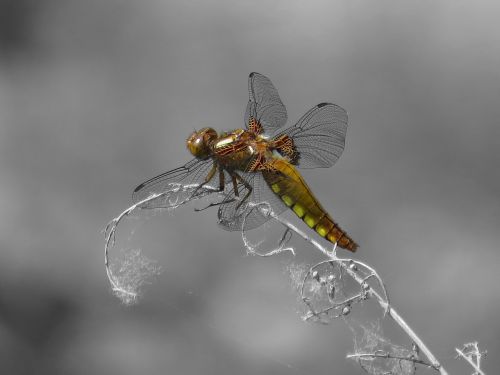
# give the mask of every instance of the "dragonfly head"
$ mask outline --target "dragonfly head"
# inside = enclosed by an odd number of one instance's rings
[[[210,128],[204,128],[198,131],[194,131],[187,140],[187,147],[192,154],[196,157],[200,159],[208,159],[211,155],[211,150],[210,145],[217,137],[217,133],[214,129]]]

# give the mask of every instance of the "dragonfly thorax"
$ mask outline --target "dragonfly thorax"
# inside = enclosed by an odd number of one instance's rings
[[[208,159],[211,155],[211,149],[210,145],[217,139],[217,132],[212,128],[204,128],[198,131],[194,131],[187,140],[187,147],[192,155],[200,159]]]

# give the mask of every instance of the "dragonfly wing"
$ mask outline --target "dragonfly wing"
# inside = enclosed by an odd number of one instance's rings
[[[231,202],[223,204],[219,208],[218,215],[219,223],[224,230],[233,231],[250,230],[259,227],[272,217],[264,215],[257,209],[250,209],[245,203],[260,203],[267,202],[276,215],[280,214],[287,208],[268,186],[261,173],[241,173],[240,175],[248,184],[252,186],[252,191],[248,199],[239,208],[237,207],[241,200],[237,199]],[[243,185],[238,185],[240,198],[244,197],[247,191]],[[232,187],[226,195],[226,200],[230,200],[235,197],[234,190]]]
[[[199,189],[195,197],[193,195],[197,187],[205,181],[205,179],[210,172],[213,166],[213,162],[211,159],[203,160],[195,158],[183,166],[179,167],[148,180],[136,187],[133,193],[133,202],[137,203],[155,194],[165,194],[157,199],[156,198],[140,206],[143,208],[170,208],[187,202],[193,198],[198,198],[211,189],[214,190],[218,183],[218,179],[215,178],[203,187],[208,189]]]
[[[297,165],[302,168],[306,168],[331,167],[339,158],[344,150],[348,119],[347,112],[341,107],[331,103],[322,103],[317,105],[310,110],[293,126],[280,133],[276,138],[282,135],[287,135],[292,138],[295,148],[298,153],[298,161]]]
[[[280,98],[277,90],[269,79],[261,74],[254,72],[249,75],[248,81],[249,97],[249,101],[246,108],[245,117],[245,124],[248,127],[252,118],[261,124],[265,132],[272,133],[286,123],[287,117],[287,111]]]

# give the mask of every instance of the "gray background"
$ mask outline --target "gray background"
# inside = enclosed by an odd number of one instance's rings
[[[130,204],[131,191],[141,181],[188,161],[184,141],[193,128],[212,126],[219,130],[241,127],[247,96],[247,75],[253,70],[269,76],[277,86],[292,123],[318,102],[332,101],[346,108],[351,116],[346,150],[335,168],[304,172],[316,196],[361,246],[357,256],[377,268],[385,280],[394,304],[453,374],[471,374],[463,362],[454,360],[454,347],[473,339],[490,352],[483,367],[490,374],[497,373],[500,348],[498,273],[500,158],[500,50],[499,2],[493,1],[209,1],[65,1],[6,0],[0,2],[1,33],[0,38],[0,366],[5,374],[359,374],[363,370],[343,358],[352,348],[351,334],[341,321],[325,327],[301,322],[286,266],[291,262],[313,262],[320,258],[303,243],[297,260],[285,254],[274,259],[245,258],[239,236],[217,228],[215,210],[196,214],[186,206],[175,213],[131,219],[137,236],[130,240],[128,228],[118,233],[128,246],[140,246],[147,256],[158,261],[165,271],[146,290],[138,307],[124,307],[110,292],[103,266],[103,225]]]

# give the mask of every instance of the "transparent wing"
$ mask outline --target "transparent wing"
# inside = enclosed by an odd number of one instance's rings
[[[199,198],[214,190],[218,183],[217,175],[202,189],[195,190],[199,185],[203,183],[213,166],[212,159],[202,160],[195,158],[183,166],[179,167],[148,180],[135,188],[132,198],[135,204],[155,194],[161,194],[165,193],[165,195],[141,205],[142,208],[169,208],[177,206],[186,202],[194,198]],[[192,195],[196,192],[196,196]]]
[[[272,133],[286,123],[287,117],[286,109],[280,98],[277,90],[268,78],[261,74],[254,72],[249,75],[248,81],[249,95],[249,101],[246,108],[245,117],[245,123],[248,127],[251,116],[263,126],[264,132],[268,133]]]
[[[241,231],[242,229],[249,230],[256,228],[268,221],[272,217],[262,215],[258,209],[251,210],[244,204],[249,202],[254,203],[258,203],[265,202],[269,203],[275,214],[279,214],[286,210],[287,207],[284,204],[272,191],[268,186],[261,173],[241,173],[240,176],[248,183],[252,186],[252,192],[246,202],[236,209],[241,200],[237,199],[235,201],[223,204],[219,208],[218,215],[219,223],[223,229],[230,231]],[[240,199],[245,196],[247,190],[243,185],[238,184]],[[235,197],[234,190],[231,188],[228,192],[224,200],[229,200]]]
[[[299,158],[297,165],[301,168],[306,168],[331,167],[338,159],[341,155],[344,149],[348,120],[347,112],[339,106],[329,103],[322,103],[317,105],[307,112],[296,124],[277,135],[278,136],[285,134],[292,138]]]

